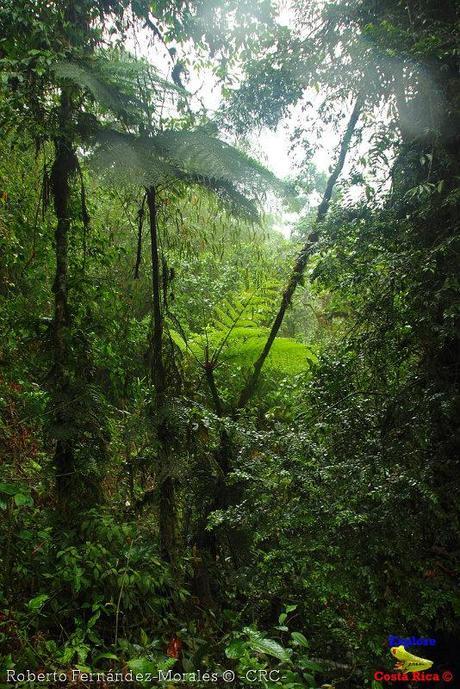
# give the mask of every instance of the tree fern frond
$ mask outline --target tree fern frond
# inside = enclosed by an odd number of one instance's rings
[[[223,205],[234,215],[250,222],[257,222],[260,218],[257,204],[255,200],[247,197],[244,193],[240,192],[235,186],[230,183],[216,180],[212,180],[194,175],[190,175],[185,178],[192,183],[196,183],[214,192]]]
[[[58,78],[71,80],[80,87],[90,92],[92,96],[100,105],[126,120],[139,123],[145,120],[145,99],[150,101],[157,96],[163,95],[165,91],[186,96],[186,91],[159,76],[153,67],[144,60],[138,59],[124,51],[106,51],[96,56],[89,62],[60,61],[53,65],[53,71]]]
[[[113,178],[123,181],[135,179],[139,183],[145,185],[156,185],[163,182],[176,180],[203,186],[213,191],[232,212],[253,221],[258,219],[256,199],[261,189],[285,190],[283,183],[261,165],[236,149],[214,137],[201,133],[177,131],[168,131],[149,136],[137,136],[105,128],[98,133],[99,146],[93,159],[94,166],[111,174]]]
[[[132,107],[135,101],[134,96],[128,96],[101,79],[100,75],[96,76],[85,66],[69,61],[62,61],[57,63],[53,66],[53,70],[58,78],[71,80],[80,87],[89,91],[96,101],[106,108],[118,115],[126,115]]]
[[[134,183],[145,186],[158,185],[168,180],[176,179],[180,172],[151,147],[147,150],[135,136],[122,135],[112,130],[104,130],[98,134],[100,144],[91,158],[89,163],[104,176],[109,177],[111,182],[123,185]]]
[[[190,94],[184,88],[160,76],[153,65],[143,58],[137,57],[123,49],[103,50],[96,54],[95,65],[98,72],[103,76],[104,80],[116,86],[126,93],[135,92],[143,85],[147,88],[161,94],[166,91],[185,97]]]
[[[156,137],[158,144],[179,167],[204,177],[227,182],[256,190],[270,189],[286,194],[286,185],[266,168],[258,162],[236,148],[217,138],[200,131],[195,132],[170,130],[159,133]]]

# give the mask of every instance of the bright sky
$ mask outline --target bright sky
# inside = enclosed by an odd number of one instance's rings
[[[295,125],[295,111],[290,116],[281,121],[275,131],[265,128],[261,131],[253,133],[250,137],[250,143],[253,148],[253,155],[275,173],[278,177],[282,178],[295,174],[295,164],[290,153],[291,144],[290,135]],[[210,113],[218,109],[221,102],[220,88],[211,73],[203,72],[199,74],[195,73],[190,69],[185,86],[189,92],[196,95]],[[159,45],[156,41],[154,52],[149,44],[146,33],[141,32],[129,42],[128,48],[137,54],[141,55],[157,66],[165,78],[170,78],[171,62],[165,50],[163,55],[159,54]],[[338,137],[328,127],[313,159],[314,163],[320,171],[327,171],[334,158],[334,151],[338,142]],[[289,0],[279,0],[279,9],[278,22],[283,25],[293,25],[294,19]],[[280,217],[280,222],[277,227],[284,235],[289,236],[291,224],[297,220],[299,216],[279,209]],[[309,99],[314,102],[317,98],[313,93]]]

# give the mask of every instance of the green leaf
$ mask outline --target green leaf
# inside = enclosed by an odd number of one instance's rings
[[[302,633],[293,631],[291,634],[292,639],[298,644],[303,646],[307,648],[309,647],[309,643],[305,636]]]
[[[169,329],[168,332],[174,344],[184,353],[187,349],[187,345],[182,335],[173,329]]]
[[[245,643],[241,640],[234,640],[226,647],[225,652],[226,657],[233,659],[237,659],[244,656],[245,652]]]
[[[300,668],[304,669],[308,669],[314,671],[319,672],[324,670],[324,668],[322,667],[317,663],[306,658],[302,657],[298,663]]]
[[[93,627],[98,619],[99,619],[101,612],[100,610],[97,610],[94,615],[90,618],[87,624],[88,629],[89,628]]]
[[[31,496],[23,493],[16,493],[14,497],[15,504],[19,507],[22,506],[33,506],[34,502]]]
[[[251,640],[251,645],[254,650],[258,651],[276,658],[284,662],[289,662],[290,658],[288,651],[279,644],[273,640],[269,639],[261,639],[259,640]]]
[[[260,633],[254,630],[247,629],[245,630],[249,635],[249,646],[255,651],[277,658],[283,662],[290,662],[290,650],[286,649],[277,642],[273,640],[262,637]]]
[[[94,663],[97,663],[99,660],[103,659],[107,659],[118,660],[119,658],[116,654],[112,653],[104,653],[100,654],[94,658]]]
[[[83,665],[79,664],[75,664],[75,668],[79,670],[83,673],[89,673],[91,672],[91,668],[88,666]]]
[[[18,487],[12,484],[4,483],[0,483],[0,493],[3,493],[9,495],[14,495],[19,491]]]
[[[36,612],[41,609],[45,602],[49,599],[49,595],[47,594],[41,594],[31,599],[27,604],[27,606],[31,611]]]
[[[74,656],[75,652],[75,649],[71,646],[67,646],[64,650],[59,659],[61,663],[62,663],[66,664],[70,662]]]
[[[156,664],[152,661],[145,657],[138,658],[132,659],[127,662],[127,667],[135,673],[144,674],[155,673],[157,668]]]

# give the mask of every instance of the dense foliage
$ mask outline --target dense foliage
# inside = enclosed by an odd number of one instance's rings
[[[387,635],[425,635],[437,638],[437,667],[457,671],[460,555],[459,232],[460,181],[458,6],[455,0],[342,0],[288,3],[292,21],[280,22],[278,5],[267,0],[160,2],[103,0],[5,1],[0,9],[0,130],[0,394],[1,508],[0,649],[1,671],[64,672],[68,686],[86,686],[77,672],[118,673],[117,687],[132,673],[153,673],[156,685],[171,686],[158,672],[190,673],[178,686],[205,686],[192,673],[210,671],[223,686],[225,669],[235,673],[234,685],[289,689],[326,686],[375,687],[374,670],[391,667]],[[251,131],[276,126],[289,120],[296,171],[288,182],[278,179],[254,154]],[[210,113],[189,86],[194,70],[220,86],[219,110]],[[325,129],[339,138],[328,176],[313,165],[318,138]],[[301,209],[289,240],[276,230],[279,213]]]

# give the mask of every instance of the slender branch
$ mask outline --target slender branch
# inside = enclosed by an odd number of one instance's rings
[[[164,361],[163,342],[164,315],[162,311],[160,263],[157,214],[157,191],[153,185],[146,189],[146,199],[149,212],[151,247],[152,290],[153,312],[153,325],[151,342],[152,348],[152,360],[151,373],[155,394],[155,417],[154,422],[159,448],[158,454],[160,479],[159,521],[160,548],[163,559],[175,566],[176,558],[176,528],[177,516],[174,478],[171,474],[171,468],[172,460],[170,448],[170,439],[171,435],[168,420],[166,406],[166,371]]]
[[[214,375],[214,370],[213,366],[210,362],[206,362],[204,366],[205,374],[208,386],[212,397],[215,410],[217,416],[221,418],[223,415],[223,404],[218,391],[215,380]]]
[[[318,208],[313,230],[309,235],[297,258],[287,286],[282,296],[281,303],[264,347],[254,365],[252,373],[241,393],[237,405],[238,409],[243,409],[252,396],[256,388],[262,368],[267,358],[284,319],[285,314],[290,304],[295,291],[302,279],[306,265],[319,239],[319,233],[318,226],[325,217],[328,211],[334,187],[342,171],[349,148],[352,136],[356,126],[363,104],[363,97],[359,95],[356,101],[341,143],[339,154],[336,164],[328,180],[321,203]]]
[[[26,270],[36,257],[36,241],[38,225],[38,221],[40,210],[42,206],[43,199],[44,195],[44,184],[45,170],[44,170],[41,182],[38,196],[36,209],[34,221],[32,243],[32,248],[30,256],[26,262],[25,261],[23,272]],[[42,214],[44,214],[43,211],[42,209]]]
[[[328,180],[322,201],[318,208],[316,222],[317,224],[324,219],[328,211],[334,187],[342,171],[350,145],[353,134],[360,115],[363,104],[363,98],[360,94],[356,101],[348,123],[347,127],[343,136],[338,157],[337,162]]]
[[[163,326],[163,317],[161,305],[161,292],[160,261],[158,247],[156,195],[156,189],[152,186],[147,188],[146,192],[147,204],[149,209],[151,249],[152,291],[153,313],[152,352],[152,378],[157,398],[157,408],[161,408],[164,400],[165,384],[165,372],[163,358],[162,342]]]
[[[84,181],[83,172],[77,159],[77,169],[80,181],[80,192],[81,212],[81,216],[83,224],[83,275],[86,271],[87,247],[87,236],[90,229],[90,217],[87,205],[86,196],[86,191]]]
[[[160,30],[152,20],[149,14],[145,19],[145,25],[152,31],[155,36],[157,36],[164,46],[165,47],[169,57],[172,60],[171,52]]]
[[[121,606],[121,602],[125,585],[127,582],[127,572],[132,551],[133,541],[131,542],[127,556],[125,570],[123,574],[119,593],[117,601],[116,611],[115,618],[115,623],[114,644],[116,647],[118,640],[119,622],[119,618]]]
[[[138,229],[137,246],[136,261],[134,269],[134,279],[139,279],[139,271],[142,258],[142,239],[143,225],[145,213],[145,203],[147,195],[146,192],[142,199],[141,205],[138,212]]]

